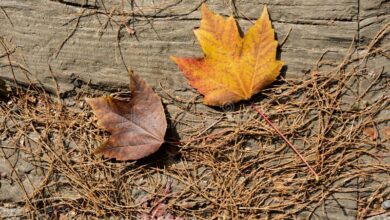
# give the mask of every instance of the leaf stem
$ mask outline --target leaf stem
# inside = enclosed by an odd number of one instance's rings
[[[306,165],[315,177],[316,181],[319,181],[319,177],[317,173],[315,171],[309,164],[306,160],[292,144],[287,139],[281,132],[268,118],[260,109],[256,107],[254,103],[251,104],[251,105],[254,110],[263,117],[264,120],[276,131],[279,135],[289,146],[299,157]]]

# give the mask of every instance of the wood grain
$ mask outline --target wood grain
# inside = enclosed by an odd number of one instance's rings
[[[135,30],[137,36],[129,35],[124,27],[119,34],[121,51],[126,65],[145,78],[148,83],[155,86],[160,81],[170,78],[176,83],[175,87],[187,86],[185,81],[174,64],[167,58],[171,55],[184,56],[201,56],[201,52],[192,32],[193,28],[199,26],[200,14],[198,8],[200,1],[161,1],[157,4],[152,1],[135,1],[133,8],[129,5],[122,6],[114,1],[104,1],[104,5],[94,5],[96,1],[90,1],[87,10],[76,5],[83,1],[49,1],[45,0],[25,1],[1,0],[0,6],[9,18],[4,13],[0,14],[0,35],[11,41],[10,45],[17,46],[17,51],[12,58],[15,62],[20,63],[29,68],[32,74],[29,78],[38,80],[53,90],[53,81],[49,76],[49,63],[60,85],[61,92],[72,91],[76,79],[107,89],[127,86],[127,74],[117,46],[118,32],[120,25],[127,24],[128,28]],[[267,2],[279,42],[284,39],[290,28],[292,31],[283,47],[280,56],[286,62],[286,77],[297,77],[310,69],[326,50],[328,52],[327,57],[337,60],[341,59],[357,32],[358,8],[355,1],[348,0],[338,1],[323,0],[297,1],[282,0],[269,2],[264,0],[247,2],[238,1],[234,4],[227,1],[208,1],[209,7],[219,13],[236,16],[241,27],[244,32],[260,14],[263,4]],[[0,61],[0,76],[7,79],[12,79],[7,59],[3,57]],[[18,80],[28,82],[22,71],[15,70]],[[84,16],[76,23],[83,10]],[[106,10],[111,19],[106,26],[109,16],[105,15]],[[62,49],[58,50],[63,43]]]

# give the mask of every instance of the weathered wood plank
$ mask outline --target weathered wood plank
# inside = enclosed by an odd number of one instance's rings
[[[48,62],[58,77],[62,92],[73,89],[72,81],[78,79],[107,88],[111,87],[126,86],[127,78],[117,46],[117,36],[118,24],[108,25],[106,29],[101,28],[109,18],[105,15],[97,14],[81,18],[77,29],[72,37],[65,43],[57,57],[58,48],[73,30],[82,9],[76,6],[62,3],[58,1],[46,1],[42,0],[17,2],[10,0],[1,0],[0,5],[7,14],[13,26],[4,15],[0,15],[0,35],[12,40],[19,47],[18,52],[24,55],[25,64],[33,74],[32,78],[36,78],[49,87],[53,85],[48,69]],[[268,4],[279,41],[283,39],[292,27],[292,32],[282,49],[281,58],[285,60],[288,77],[295,77],[311,68],[313,64],[326,50],[332,51],[326,56],[339,60],[348,48],[357,30],[357,6],[355,1],[345,0],[336,2],[327,0],[296,1],[281,0],[272,2],[266,1],[237,2],[235,5],[226,1],[208,1],[209,8],[226,15],[236,15],[244,32],[259,15],[265,2]],[[134,13],[128,13],[128,16],[112,16],[119,23],[129,21],[129,27],[136,29],[137,37],[131,36],[124,29],[120,32],[122,53],[126,63],[153,85],[166,78],[174,78],[177,87],[187,86],[185,81],[174,64],[169,59],[169,55],[188,56],[201,56],[201,51],[191,30],[199,25],[200,14],[197,8],[201,2],[185,1],[162,1],[158,3],[151,1],[135,1]],[[111,12],[115,9],[120,10],[121,5],[113,1],[105,1],[105,7],[97,4],[98,10]],[[0,76],[10,79],[11,75],[4,57],[1,61]],[[27,81],[20,71],[17,75],[19,80]],[[126,5],[122,11],[132,12],[130,5]],[[84,14],[93,13],[95,9],[87,9]],[[81,3],[76,0],[72,3]],[[75,20],[67,24],[71,19]]]
[[[358,55],[361,57],[365,56],[367,47],[375,38],[380,30],[384,28],[390,28],[390,2],[382,0],[372,0],[370,1],[360,1],[359,14],[359,46],[362,48]],[[361,66],[364,72],[366,67],[370,70],[362,73],[360,86],[360,92],[365,91],[373,82],[378,74],[382,74],[383,78],[390,77],[390,62],[384,57],[377,56],[369,59],[367,63],[363,63]],[[375,91],[365,94],[365,102],[369,104],[380,98],[383,94]],[[378,45],[389,45],[390,41],[390,36],[388,32],[381,41],[376,43]],[[386,80],[380,80],[373,87],[379,90],[388,87],[386,84]],[[384,111],[380,114],[388,115],[390,111]]]
[[[390,2],[383,0],[373,0],[367,1],[360,1],[359,22],[359,27],[360,43],[363,45],[368,44],[379,30],[385,25],[390,23]]]

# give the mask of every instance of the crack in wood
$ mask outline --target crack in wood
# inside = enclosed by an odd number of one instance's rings
[[[49,0],[53,2],[58,2],[58,3],[67,5],[73,7],[89,9],[96,9],[100,8],[96,5],[96,3],[95,1],[95,5],[90,5],[88,2],[88,0],[85,0],[84,3],[70,2],[63,0]]]

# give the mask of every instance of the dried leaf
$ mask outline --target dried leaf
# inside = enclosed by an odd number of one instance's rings
[[[363,130],[364,135],[365,135],[370,138],[370,140],[374,141],[375,140],[378,138],[378,134],[376,130],[377,129],[375,129],[372,127],[368,127]]]
[[[164,109],[158,95],[141,79],[133,74],[130,78],[131,84],[131,97],[129,101],[122,100],[111,97],[86,98],[86,102],[91,106],[100,126],[112,134],[94,153],[103,154],[106,158],[115,158],[118,160],[136,160],[147,156],[157,151],[164,141],[164,137],[167,126]]]
[[[249,30],[245,36],[241,37],[236,22],[232,16],[227,19],[212,12],[203,3],[202,8],[202,18],[200,28],[194,31],[197,38],[202,48],[204,54],[204,58],[184,58],[170,57],[181,69],[191,86],[197,89],[200,93],[204,95],[204,103],[208,105],[220,106],[229,103],[233,103],[243,100],[247,100],[273,82],[278,76],[283,65],[283,61],[276,59],[276,54],[277,42],[274,36],[274,31],[272,27],[267,8],[264,8],[261,16]]]
[[[154,198],[145,202],[144,202],[143,206],[145,210],[142,211],[138,217],[138,219],[147,220],[159,219],[168,220],[185,220],[183,219],[185,218],[176,216],[168,212],[168,201],[169,197],[168,196],[171,191],[172,179],[169,179],[167,183],[166,182],[165,190],[162,194],[163,198],[154,197]]]

